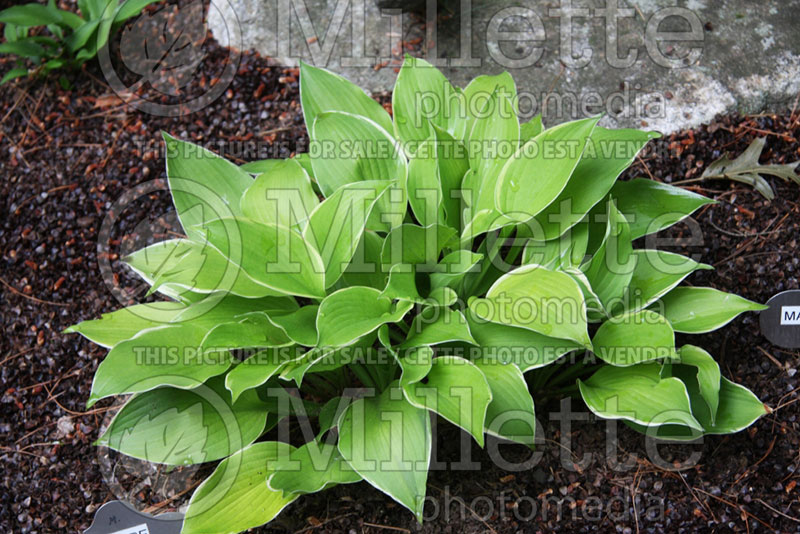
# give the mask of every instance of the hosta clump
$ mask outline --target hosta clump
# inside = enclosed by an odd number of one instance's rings
[[[766,410],[752,393],[721,376],[717,362],[699,346],[675,347],[675,333],[704,333],[720,328],[742,312],[762,309],[761,305],[706,287],[677,287],[686,276],[708,266],[672,252],[633,248],[632,241],[665,229],[711,201],[701,196],[650,180],[616,181],[654,133],[601,128],[594,117],[543,129],[540,118],[519,124],[513,79],[507,74],[480,77],[459,90],[426,62],[407,58],[393,93],[393,116],[354,85],[333,73],[304,65],[301,70],[301,102],[311,142],[309,152],[284,161],[262,161],[239,167],[199,147],[166,136],[168,182],[185,236],[159,243],[129,255],[125,262],[168,301],[129,307],[70,328],[111,349],[95,375],[90,402],[114,395],[132,394],[99,441],[131,456],[171,465],[224,460],[191,497],[184,532],[236,532],[267,522],[299,495],[364,479],[421,517],[432,444],[430,411],[464,429],[482,446],[486,434],[533,446],[535,395],[572,388],[598,416],[617,419],[663,438],[683,439],[742,430]],[[259,439],[281,419],[301,423],[300,412],[310,415],[315,427],[291,434],[292,444]]]

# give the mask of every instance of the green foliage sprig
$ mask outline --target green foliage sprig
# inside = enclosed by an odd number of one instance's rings
[[[31,74],[44,74],[66,67],[76,67],[95,57],[99,49],[106,45],[110,36],[114,34],[126,20],[139,14],[144,7],[159,0],[127,0],[121,4],[118,0],[77,0],[81,15],[57,7],[54,0],[48,0],[47,5],[35,3],[13,6],[0,12],[0,22],[5,24],[4,32],[5,42],[0,43],[0,54],[11,54],[19,57],[18,66],[8,71],[0,81],[0,85],[17,78]],[[25,66],[23,58],[33,62],[34,68],[30,70]],[[45,27],[48,32],[32,32],[31,29]]]
[[[132,393],[99,442],[131,456],[171,465],[223,460],[192,496],[183,532],[238,532],[269,521],[297,496],[364,479],[421,517],[432,444],[431,412],[464,429],[482,446],[486,435],[534,446],[534,399],[539,393],[571,388],[600,417],[622,420],[636,429],[674,440],[740,431],[767,410],[751,392],[721,376],[719,365],[700,346],[675,346],[675,333],[699,334],[720,328],[742,312],[764,309],[762,305],[709,288],[678,286],[689,275],[708,266],[675,253],[633,247],[633,241],[677,223],[711,200],[687,191],[645,179],[616,181],[655,133],[601,128],[595,116],[544,129],[539,117],[520,125],[514,83],[510,75],[480,76],[463,89],[453,87],[441,73],[420,59],[406,58],[393,93],[393,116],[345,78],[304,64],[301,69],[301,101],[311,143],[309,152],[284,161],[262,161],[239,167],[199,147],[166,135],[168,184],[186,237],[156,243],[125,258],[126,263],[168,301],[131,306],[69,328],[110,350],[95,374],[90,401]],[[281,418],[308,411],[317,426],[302,446],[258,439]]]

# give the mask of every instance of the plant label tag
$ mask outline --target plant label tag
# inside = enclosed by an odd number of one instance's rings
[[[97,510],[92,525],[83,534],[179,534],[181,530],[183,521],[183,514],[172,512],[155,516],[137,511],[131,504],[123,501],[115,500],[105,504]]]
[[[800,348],[800,290],[788,290],[774,296],[766,303],[770,308],[760,312],[760,326],[762,334],[774,345],[789,349]]]

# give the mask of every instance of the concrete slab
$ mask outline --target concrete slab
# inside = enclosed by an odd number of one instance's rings
[[[241,29],[242,44],[274,58],[280,64],[294,65],[300,59],[340,72],[371,92],[391,90],[396,74],[393,68],[401,56],[400,40],[423,39],[420,55],[437,64],[454,83],[461,86],[479,74],[510,71],[517,81],[522,112],[527,115],[542,111],[546,125],[601,112],[605,113],[604,124],[672,131],[706,122],[717,114],[735,110],[750,113],[792,105],[800,90],[800,0],[753,2],[749,0],[438,0],[429,0],[427,20],[398,10],[379,10],[373,0],[214,0],[208,25],[224,46],[231,23]]]

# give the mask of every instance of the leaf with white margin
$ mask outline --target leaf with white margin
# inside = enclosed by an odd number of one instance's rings
[[[219,378],[212,378],[209,382],[191,390],[163,387],[138,394],[128,401],[114,417],[106,430],[95,444],[106,446],[119,452],[148,462],[172,465],[188,465],[212,461],[227,457],[250,444],[260,436],[265,427],[268,407],[259,398],[255,391],[246,392],[237,401],[232,403]]]
[[[444,306],[431,306],[422,310],[414,319],[410,327],[407,339],[399,345],[400,349],[433,345],[455,341],[463,341],[471,344],[477,345],[470,332],[469,326],[464,316],[460,311]]]
[[[321,443],[313,440],[291,452],[287,457],[280,459],[273,464],[275,472],[268,480],[269,487],[277,491],[281,491],[285,494],[307,494],[317,492],[335,485],[354,483],[363,480],[361,476],[351,468],[343,458],[335,445],[327,443]]]
[[[674,377],[660,378],[661,364],[648,363],[627,367],[603,366],[586,381],[578,380],[579,390],[584,401],[592,412],[600,417],[608,419],[621,419],[647,426],[656,426],[678,422],[702,432],[703,427],[692,415],[689,396],[686,387],[682,381]]]
[[[415,145],[423,142],[431,136],[434,124],[458,138],[462,137],[466,123],[462,120],[460,110],[462,106],[463,96],[440,71],[424,60],[406,54],[404,62],[397,77],[392,97],[392,108],[394,116],[394,130],[396,135],[412,152]]]
[[[679,284],[689,275],[698,270],[713,270],[712,266],[696,262],[688,257],[662,250],[650,249],[639,249],[633,251],[632,256],[637,259],[624,301],[611,312],[618,313],[623,307],[630,311],[645,308],[669,292]]]
[[[669,359],[676,356],[675,347],[674,331],[666,319],[657,313],[649,310],[635,311],[609,319],[602,324],[595,334],[592,340],[593,352],[604,361],[615,366],[631,366],[655,360]]]
[[[241,200],[241,206],[244,216],[258,222],[276,224],[287,227],[291,227],[306,220],[319,203],[308,175],[299,163],[293,159],[277,160],[279,164],[257,176],[254,183],[245,191]]]
[[[302,108],[305,125],[309,130],[320,113],[330,111],[342,111],[352,113],[372,120],[391,133],[393,129],[392,119],[383,107],[368,95],[358,86],[341,76],[326,69],[315,67],[301,60],[300,65],[300,91]]]
[[[403,381],[403,390],[408,401],[415,406],[433,411],[449,421],[470,433],[482,448],[484,444],[484,427],[487,409],[492,399],[492,394],[485,376],[471,361],[455,356],[445,355],[433,359],[430,369],[425,376],[425,383],[419,382],[409,383],[404,370]],[[404,358],[400,358],[401,366]]]
[[[317,329],[319,336],[317,346],[322,347],[339,347],[347,345],[361,337],[375,330],[383,324],[402,320],[403,316],[413,307],[413,303],[407,302],[399,302],[394,305],[391,299],[380,296],[380,291],[372,288],[362,287],[350,287],[335,292],[325,298],[320,305],[317,320]]]
[[[152,286],[148,294],[158,291],[169,295],[171,291],[183,289],[188,292],[207,294],[218,291],[226,291],[239,296],[256,298],[270,295],[275,296],[281,293],[254,279],[238,265],[232,262],[213,246],[186,239],[173,239],[159,242],[139,250],[121,260]]]
[[[110,348],[120,342],[132,337],[141,331],[170,323],[182,310],[186,309],[186,305],[178,302],[159,301],[150,303],[135,305],[104,314],[98,319],[82,321],[65,329],[63,333],[78,333],[93,342],[103,347]]]
[[[467,309],[465,315],[470,326],[471,333],[478,344],[483,350],[486,357],[492,358],[502,363],[512,363],[525,372],[545,366],[555,361],[565,354],[577,350],[583,349],[582,345],[573,341],[550,337],[524,328],[490,322],[476,316],[471,310]]]
[[[490,387],[492,398],[486,413],[486,432],[495,436],[527,445],[533,447],[534,443],[536,424],[534,403],[522,372],[516,365],[503,363],[494,358],[484,357],[472,360],[473,364],[481,370]]]
[[[714,200],[681,188],[643,178],[638,178],[630,181],[620,181],[615,184],[610,193],[617,201],[617,206],[625,215],[628,219],[631,227],[631,234],[633,239],[658,232],[688,217],[695,211],[705,205],[717,203]]]
[[[667,318],[676,332],[695,334],[707,333],[723,327],[743,312],[766,310],[768,306],[757,303],[731,293],[727,293],[708,287],[675,287],[651,306]]]
[[[546,130],[522,146],[518,151],[504,166],[497,181],[495,192],[495,207],[500,214],[519,222],[523,222],[535,216],[553,202],[565,188],[581,158],[584,149],[599,117],[595,117],[564,123]],[[566,150],[566,155],[557,156]]]
[[[634,129],[608,129],[597,126],[592,132],[584,152],[567,185],[555,200],[534,218],[542,230],[544,240],[554,239],[576,224],[611,191],[611,198],[617,198],[616,194],[622,190],[616,187],[626,182],[617,182],[617,179],[624,170],[628,168],[636,156],[649,140],[661,137],[657,132],[650,132]],[[651,206],[659,205],[646,194],[639,199]],[[631,223],[631,229],[634,234],[635,225]],[[625,211],[626,216],[631,212]]]
[[[330,287],[338,280],[350,263],[358,247],[368,219],[374,207],[392,183],[385,181],[364,181],[343,186],[317,206],[311,215],[302,235],[320,254],[325,268],[325,288]]]
[[[220,218],[241,216],[240,200],[244,192],[253,182],[253,178],[234,164],[216,154],[198,145],[179,140],[163,132],[166,151],[166,163],[168,183],[178,217],[185,232],[192,239],[203,240],[195,228],[209,221]]]
[[[221,219],[206,223],[203,230],[210,243],[235,264],[240,266],[255,281],[279,293],[319,299],[325,295],[324,278],[325,274],[323,262],[318,252],[297,232],[286,227],[270,224],[265,224],[247,219]]]
[[[604,237],[598,249],[592,256],[581,268],[594,291],[597,295],[606,313],[613,309],[621,306],[623,297],[634,275],[638,256],[633,254],[632,242],[628,224],[623,215],[617,210],[613,201],[609,201],[607,208],[607,219]]]
[[[271,521],[290,503],[296,499],[297,495],[285,495],[268,487],[267,480],[274,471],[274,462],[289,455],[294,448],[290,445],[279,442],[258,442],[232,455],[220,463],[212,474],[195,491],[189,503],[181,533],[186,534],[235,534]]]
[[[277,347],[260,351],[245,360],[229,371],[225,376],[225,387],[229,390],[234,402],[245,392],[251,390],[265,383],[271,378],[276,375],[291,361],[299,356],[296,350]]]
[[[414,406],[407,401],[397,381],[376,397],[366,397],[354,401],[340,419],[338,448],[343,457],[353,469],[372,485],[385,493],[414,513],[420,522],[422,517],[428,471],[430,463],[432,438],[430,416],[427,411]]]
[[[376,231],[387,231],[401,224],[407,211],[407,190],[408,164],[402,148],[388,132],[369,119],[342,112],[324,112],[318,116],[311,128],[311,161],[315,176],[323,194],[328,198],[342,186],[356,182],[371,181],[383,181],[392,182],[389,192],[378,201],[369,217],[367,228]]]
[[[585,302],[580,286],[567,274],[546,269],[538,265],[524,265],[500,277],[488,290],[486,298],[478,298],[470,299],[469,308],[479,317],[496,323],[525,328],[552,337],[575,341],[588,348],[592,346],[588,335]],[[518,302],[526,305],[525,312]]]
[[[701,348],[691,345],[684,345],[680,348],[679,355],[679,364],[691,366],[696,368],[696,379],[701,396],[706,403],[710,413],[710,420],[713,426],[718,409],[721,375],[719,366],[710,354]]]

